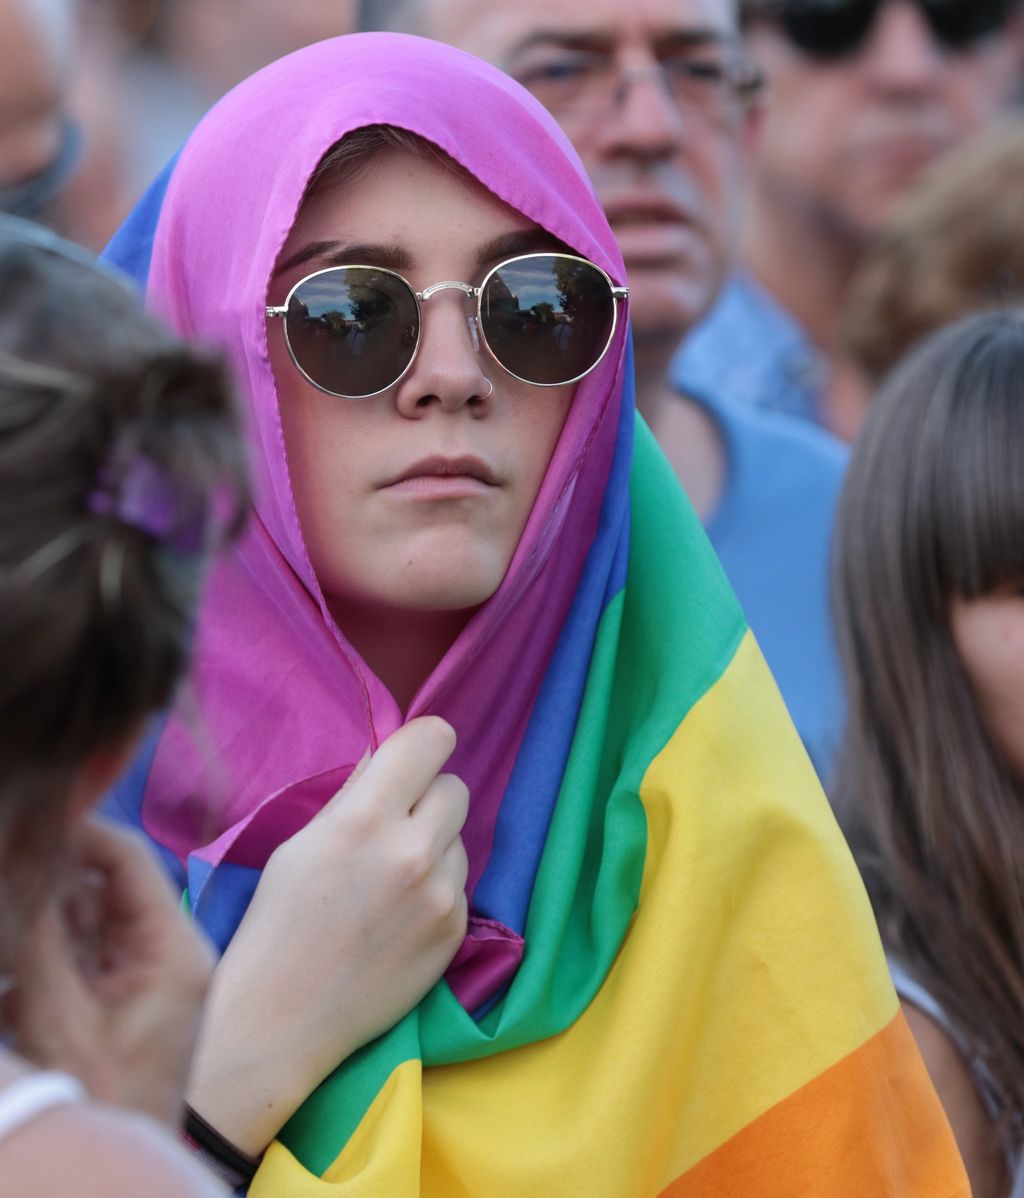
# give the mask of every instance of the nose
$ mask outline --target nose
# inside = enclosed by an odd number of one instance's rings
[[[902,0],[881,5],[864,51],[864,60],[870,81],[876,89],[893,95],[914,97],[935,90],[948,70],[947,53],[935,36],[918,4]]]
[[[411,369],[398,385],[395,400],[399,413],[410,418],[418,418],[435,408],[452,413],[468,407],[477,416],[489,410],[493,388],[483,369],[485,361],[475,347],[475,317],[470,315],[470,302],[464,294],[456,290],[446,290],[421,301],[421,323],[419,344]]]
[[[682,144],[685,123],[682,112],[669,91],[654,59],[647,64],[622,71],[620,100],[609,113],[604,114],[598,137],[601,151],[607,156],[652,161],[663,160],[674,154]]]

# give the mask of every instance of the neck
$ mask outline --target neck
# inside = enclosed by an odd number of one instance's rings
[[[838,353],[841,326],[849,287],[862,255],[863,243],[852,232],[846,233],[822,219],[813,219],[787,196],[771,196],[761,187],[752,208],[744,246],[744,261],[757,279],[799,322],[819,349],[831,360]]]
[[[872,398],[872,384],[856,366],[847,359],[841,357],[835,360],[830,376],[827,394],[824,398],[824,405],[829,417],[830,429],[836,436],[851,444],[858,435]]]
[[[471,617],[474,611],[435,611],[409,612],[335,601],[331,605],[332,613],[348,640],[380,681],[387,687],[403,713],[407,712],[417,692],[436,667]]]
[[[660,414],[672,399],[672,389],[669,381],[671,364],[678,346],[678,341],[659,337],[654,339],[646,338],[634,327],[634,365],[636,389],[636,405],[639,412],[653,429],[657,426]]]
[[[706,521],[717,504],[725,483],[727,463],[717,424],[700,406],[681,394],[671,383],[670,367],[679,343],[658,340],[651,345],[634,329],[634,351],[638,410],[647,422],[702,521]]]

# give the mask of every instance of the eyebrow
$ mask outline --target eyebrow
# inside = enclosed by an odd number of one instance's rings
[[[326,267],[344,265],[369,265],[398,272],[412,270],[415,264],[410,253],[398,244],[355,243],[326,240],[321,240],[308,243],[278,265],[274,272],[274,278],[314,259]],[[477,252],[477,265],[481,267],[518,255],[546,250],[572,253],[563,242],[545,230],[537,228],[499,235],[482,245]]]
[[[563,30],[552,28],[536,30],[511,48],[505,60],[505,69],[509,70],[518,57],[537,47],[596,52],[609,54],[615,49],[616,39],[601,31]],[[710,26],[688,26],[678,28],[666,29],[656,35],[653,40],[657,49],[663,51],[667,48],[695,48],[715,44],[729,45],[737,41],[736,35],[727,30]]]
[[[408,252],[397,244],[351,243],[329,240],[319,240],[307,244],[276,266],[272,276],[276,277],[313,259],[320,261],[325,267],[341,265],[368,265],[396,271],[407,270],[412,267],[412,259]]]
[[[574,253],[566,244],[552,234],[541,228],[527,230],[500,235],[480,247],[477,256],[477,264],[481,267],[495,263],[504,259],[534,252],[552,251]]]

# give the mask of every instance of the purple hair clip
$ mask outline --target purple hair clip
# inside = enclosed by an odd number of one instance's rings
[[[96,514],[109,515],[165,544],[179,553],[191,555],[198,553],[204,546],[207,520],[203,505],[196,505],[195,497],[187,494],[147,455],[138,452],[125,468],[119,471],[108,465],[100,473],[97,486],[88,497],[87,509]]]

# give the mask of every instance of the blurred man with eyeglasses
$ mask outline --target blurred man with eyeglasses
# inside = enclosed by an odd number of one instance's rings
[[[73,36],[73,11],[67,0],[0,0],[0,211],[39,220],[70,177],[79,157],[81,137],[65,111]]]
[[[771,99],[764,122],[742,271],[729,286],[713,315],[684,346],[675,372],[680,385],[699,389],[713,381],[734,399],[799,415],[851,438],[863,409],[859,392],[847,392],[838,348],[839,330],[847,290],[872,233],[930,163],[967,136],[995,122],[1019,96],[1023,16],[1021,0],[743,0],[746,46],[770,79]]]
[[[583,159],[621,246],[628,272],[639,408],[652,427],[707,529],[819,772],[826,778],[842,718],[841,688],[828,615],[826,566],[832,514],[846,458],[832,438],[794,421],[722,403],[714,386],[680,395],[669,373],[678,344],[713,305],[738,253],[762,94],[761,75],[741,46],[735,0],[428,0],[363,0],[358,17],[361,29],[397,29],[449,42],[495,63],[532,90],[558,119]]]

